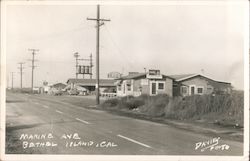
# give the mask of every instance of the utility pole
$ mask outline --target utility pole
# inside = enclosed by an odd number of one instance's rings
[[[92,70],[93,64],[92,60],[93,62],[92,56],[92,52],[90,55],[90,67],[91,73],[90,71],[91,75],[90,73],[90,79],[92,79]]]
[[[111,21],[108,19],[100,19],[100,5],[97,5],[97,18],[87,18],[87,20],[92,20],[96,21],[96,48],[96,104],[98,105],[100,103],[99,96],[99,91],[100,93],[99,88],[99,42],[100,30],[100,26],[104,25],[104,21]]]
[[[76,59],[76,79],[78,79],[78,57],[80,56],[78,52],[76,52],[75,54],[74,52],[74,56]]]
[[[26,64],[23,62],[21,62],[17,64],[20,64],[20,68],[19,66],[20,72],[20,88],[22,91],[22,80],[23,68],[24,70],[23,64]]]
[[[34,63],[36,60],[35,61],[35,56],[36,52],[40,51],[37,49],[29,49],[27,50],[32,51],[32,59],[29,60],[32,62],[32,67],[31,65],[32,71],[31,85],[31,90],[33,93],[33,87],[34,83],[33,85],[34,79],[34,69],[36,66],[35,67]]]
[[[13,91],[13,84],[14,76],[14,72],[11,72],[12,78],[11,88]]]

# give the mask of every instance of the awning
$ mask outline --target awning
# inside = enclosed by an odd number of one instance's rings
[[[122,80],[118,80],[113,84],[117,85],[121,85],[122,84]]]

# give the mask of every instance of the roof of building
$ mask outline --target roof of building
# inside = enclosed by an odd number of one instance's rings
[[[96,79],[76,79],[70,78],[72,79],[68,79],[67,84],[72,83],[78,84],[80,85],[91,86],[95,86],[96,84]],[[115,86],[115,80],[111,79],[100,79],[99,82],[100,86]]]
[[[145,76],[147,75],[144,73],[136,73],[134,74],[130,74],[126,76],[123,76],[117,79],[133,79]]]
[[[195,77],[199,76],[215,82],[221,84],[226,84],[230,85],[231,83],[219,81],[214,80],[203,75],[199,74],[182,74],[180,75],[169,75],[169,77],[171,77],[175,79],[175,81],[179,82],[194,78]]]
[[[169,75],[169,77],[171,77],[177,81],[179,81],[187,79],[191,77],[197,76],[197,74],[181,74],[177,75]]]
[[[67,86],[65,84],[61,83],[56,83],[52,85],[51,86],[51,87],[58,88],[65,88]]]
[[[116,79],[117,80],[122,80],[135,79],[142,78],[146,78],[147,73],[137,73],[133,74],[130,74],[126,76],[124,76],[120,78]],[[162,73],[162,75],[165,79],[166,77],[172,79],[173,79],[173,78],[166,75],[163,75]]]

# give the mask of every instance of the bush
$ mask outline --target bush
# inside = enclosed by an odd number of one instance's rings
[[[113,99],[109,99],[105,101],[102,105],[102,107],[114,107],[118,105],[119,104],[119,100],[115,98]]]
[[[206,119],[210,120],[214,122],[219,121],[228,121],[243,125],[243,121],[244,101],[243,102],[244,97],[243,92],[233,92],[232,94],[228,95],[204,95],[200,96],[200,95],[189,96],[184,98],[178,97],[171,99],[165,108],[165,114],[166,118],[182,120],[185,119]]]
[[[153,96],[146,95],[142,95],[138,97],[128,96],[118,99],[112,99],[108,100],[103,103],[103,107],[112,107],[116,109],[125,109],[130,110],[137,109],[142,114],[153,117],[164,117],[170,119],[182,120],[193,119],[204,119],[210,122],[214,122],[224,124],[234,124],[243,125],[244,107],[244,96],[243,92],[234,91],[231,95],[196,95],[184,97],[177,97],[171,98],[164,94]]]
[[[139,107],[140,106],[144,105],[144,100],[139,97],[127,96],[126,97],[122,97],[120,102],[119,103],[119,108],[123,108],[131,110]]]
[[[149,116],[157,117],[162,116],[166,115],[165,114],[164,110],[166,105],[167,105],[169,101],[169,97],[168,96],[164,94],[159,94],[161,95],[151,96],[143,96],[141,97],[145,99],[145,105],[140,108],[140,111],[145,114]]]
[[[131,100],[126,102],[127,106],[130,110],[133,109],[135,109],[143,105],[144,105],[144,101],[139,99],[133,99]]]

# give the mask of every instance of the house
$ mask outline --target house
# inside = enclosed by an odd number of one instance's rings
[[[227,94],[231,93],[232,89],[231,83],[223,82],[214,80],[205,76],[198,74],[185,74],[181,75],[170,75],[169,77],[173,78],[174,79],[173,88],[173,95],[176,96],[185,96],[199,94],[199,95],[208,94]]]
[[[153,95],[162,94],[166,94],[170,96],[173,96],[173,91],[172,89],[173,85],[173,81],[174,79],[168,76],[161,74],[160,75],[160,70],[149,70],[149,72],[147,73],[130,72],[127,76],[124,76],[120,78],[116,79],[117,95],[118,96],[126,96],[130,95],[134,96],[138,96],[142,94],[147,94],[153,96]]]
[[[81,89],[86,90],[86,91],[88,94],[93,93],[95,93],[96,85],[96,79],[68,79],[67,82],[67,89]],[[99,82],[99,87],[101,94],[104,90],[111,89],[115,89],[115,80],[111,79],[100,79]],[[115,90],[114,92],[116,92]]]
[[[58,93],[60,91],[64,91],[64,90],[66,86],[66,85],[62,83],[48,84],[48,83],[42,88],[44,89],[44,93],[50,94],[51,95],[55,95],[55,93]]]

